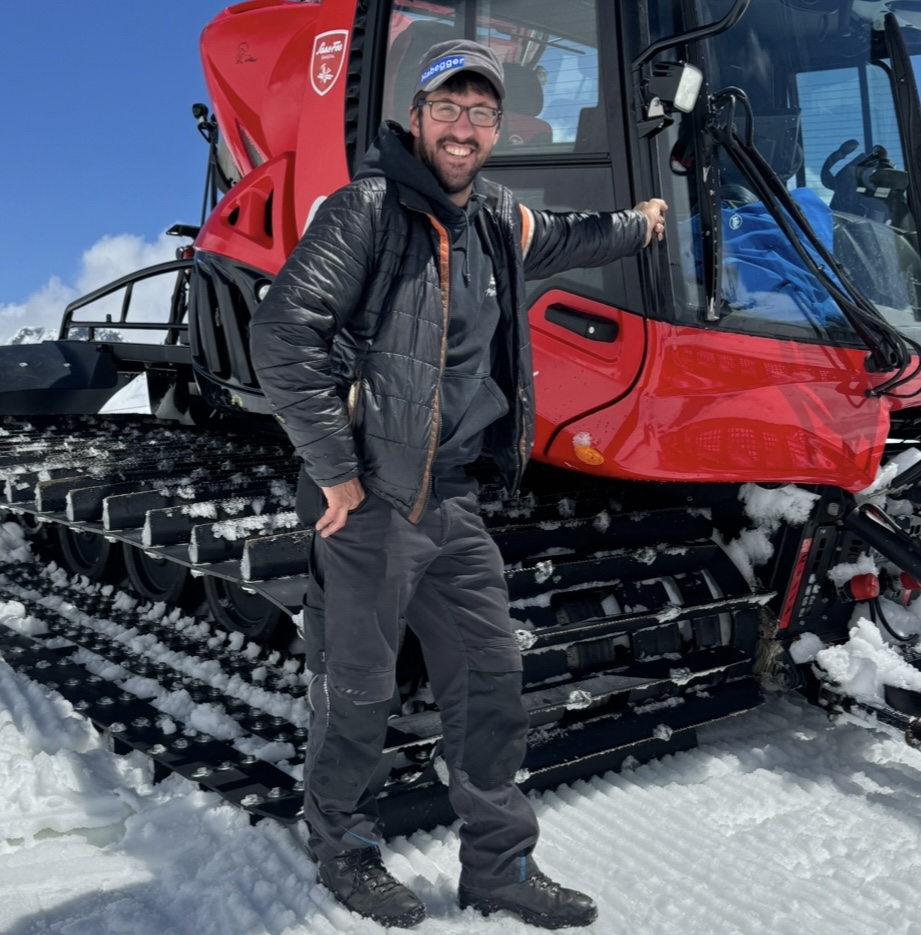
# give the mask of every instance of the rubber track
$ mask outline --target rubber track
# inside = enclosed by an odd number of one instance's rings
[[[531,720],[527,758],[519,778],[522,789],[542,789],[694,745],[697,726],[753,708],[762,700],[752,667],[762,595],[752,594],[726,556],[711,542],[711,523],[701,512],[634,501],[632,514],[611,502],[607,491],[584,489],[563,496],[558,475],[512,503],[485,489],[483,515],[506,560],[511,612],[523,650],[526,707]],[[0,652],[17,668],[64,695],[110,736],[117,750],[140,749],[154,761],[156,773],[178,772],[259,817],[295,822],[302,802],[298,782],[308,721],[303,678],[297,662],[257,651],[234,652],[203,624],[174,626],[163,617],[153,622],[117,603],[111,588],[38,572],[27,564],[0,568],[0,587],[48,630],[34,638],[0,631]],[[237,439],[232,465],[226,462],[230,435],[172,428],[148,419],[105,420],[88,418],[16,425],[0,437],[0,474],[7,465],[9,509],[60,523],[73,523],[80,490],[108,500],[104,517],[81,524],[89,530],[141,547],[144,515],[174,522],[185,506],[158,508],[161,485],[183,482],[191,451],[213,471],[194,480],[199,489],[245,462],[257,468],[273,453],[270,472],[279,477],[291,457],[266,438]],[[453,820],[439,775],[441,721],[431,705],[423,704],[389,722],[379,799],[385,831],[401,834]],[[143,689],[177,693],[235,722],[239,735],[232,744],[185,723],[177,732],[159,709],[120,685],[130,678],[150,680]],[[303,530],[248,540],[270,559],[261,589],[286,588],[279,602],[299,607],[303,584]],[[221,673],[208,684],[175,668],[170,657],[205,659]],[[161,659],[153,661],[128,645],[136,635],[158,640]],[[202,574],[241,578],[221,561],[195,566]],[[255,758],[253,749],[276,744],[268,756],[285,757],[282,767]],[[161,552],[184,565],[192,560],[179,543]],[[123,501],[109,493],[120,483],[142,485]],[[243,680],[245,700],[225,688],[230,675]],[[204,545],[209,523],[193,525],[192,542]],[[274,539],[287,551],[291,569],[274,558]],[[63,591],[72,609],[57,608]]]
[[[113,589],[72,581],[69,587],[28,565],[0,565],[0,590],[23,605],[33,631],[39,621],[44,632],[29,637],[0,626],[0,653],[12,667],[65,697],[111,739],[118,753],[136,749],[152,759],[157,779],[174,771],[248,812],[254,820],[269,817],[288,825],[298,820],[303,790],[297,778],[307,737],[303,677],[282,654],[274,664],[249,652],[216,647],[212,634],[201,639],[165,619],[153,623],[142,618],[149,608],[120,609]],[[608,675],[546,688],[526,696],[534,725],[530,738],[529,763],[531,773],[520,776],[522,788],[544,788],[617,767],[629,758],[646,759],[693,746],[697,724],[746,711],[760,702],[760,692],[752,679],[744,677],[747,661],[728,651],[711,656],[711,668],[698,670],[684,688],[692,702],[655,700],[655,687],[671,683],[667,668],[643,677]],[[424,710],[395,719],[388,735],[388,752],[404,760],[391,774],[381,803],[383,824],[388,834],[403,834],[453,819],[432,759],[441,730],[437,712]],[[133,676],[156,682],[165,692],[185,692],[196,705],[210,704],[227,713],[242,731],[235,744],[182,724],[181,729],[164,730],[165,713],[118,684]],[[129,645],[138,639],[154,643],[156,656],[207,660],[220,665],[210,683],[184,673],[167,661],[150,661],[151,648],[139,653]],[[232,676],[267,701],[302,706],[294,722],[221,689],[220,684]],[[237,749],[251,742],[293,745],[284,769]],[[706,686],[713,680],[730,683],[720,698],[711,698]],[[616,749],[608,742],[613,722],[619,722]],[[624,721],[624,699],[632,697],[631,717]],[[590,722],[579,720],[583,708],[593,708]],[[613,708],[605,711],[605,690]]]
[[[286,823],[296,821],[302,798],[302,786],[288,772],[236,749],[231,743],[194,730],[167,733],[157,725],[167,718],[163,711],[71,659],[80,648],[121,669],[118,680],[133,675],[154,680],[167,692],[186,691],[194,703],[207,703],[223,708],[243,731],[239,741],[252,737],[268,743],[293,743],[299,751],[293,765],[299,765],[307,735],[306,728],[250,705],[164,663],[151,664],[147,657],[131,650],[125,643],[79,622],[79,617],[124,617],[123,611],[113,610],[114,600],[98,593],[86,595],[71,589],[65,596],[75,611],[65,615],[50,609],[35,599],[36,591],[24,582],[23,566],[0,566],[0,588],[24,606],[27,614],[46,626],[46,634],[27,637],[0,627],[0,653],[12,667],[69,699],[80,712],[111,737],[116,750],[137,749],[153,759],[158,776],[174,771],[249,812],[254,818],[271,817]],[[174,626],[145,624],[145,635],[156,637],[167,650],[222,662],[232,674],[254,687],[274,692],[283,687],[286,696],[302,697],[306,691],[289,673],[242,653],[214,647],[177,632]],[[254,678],[256,670],[265,671],[266,677]]]

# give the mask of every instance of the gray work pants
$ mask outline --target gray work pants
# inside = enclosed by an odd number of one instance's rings
[[[308,665],[326,670],[311,683],[310,698],[314,710],[305,763],[305,814],[313,850],[320,860],[380,841],[375,798],[369,789],[379,765],[394,694],[401,617],[414,630],[421,644],[432,689],[441,713],[450,802],[460,819],[462,883],[487,887],[523,878],[532,865],[529,855],[539,835],[533,808],[513,780],[523,758],[528,719],[521,700],[521,659],[509,616],[501,556],[478,515],[476,493],[438,496],[438,486],[422,519],[415,526],[373,493],[348,517],[347,525],[326,539],[315,537],[312,559],[312,583],[306,598],[305,621],[308,638]]]

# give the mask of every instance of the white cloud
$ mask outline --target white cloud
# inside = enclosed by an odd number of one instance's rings
[[[103,237],[83,254],[79,272],[74,283],[65,283],[56,275],[22,303],[0,304],[0,343],[7,343],[21,327],[44,327],[50,332],[57,332],[67,303],[124,275],[175,258],[176,247],[185,242],[163,234],[152,244],[137,235],[123,234]],[[170,298],[174,283],[174,275],[166,275],[136,285],[128,321],[162,321],[168,316]],[[80,311],[77,317],[101,319],[108,313],[115,319],[119,318],[123,293],[119,292],[108,299]],[[156,341],[163,335],[156,332],[133,332],[126,330],[122,333],[126,340]]]
[[[60,323],[64,307],[76,296],[75,290],[65,284],[55,275],[43,287],[21,304],[0,304],[0,343],[5,343],[22,327],[36,327],[57,328]]]
[[[124,234],[103,237],[83,254],[81,271],[76,285],[79,293],[84,294],[133,271],[173,259],[176,248],[181,241],[162,233],[155,243],[148,243],[138,236]]]

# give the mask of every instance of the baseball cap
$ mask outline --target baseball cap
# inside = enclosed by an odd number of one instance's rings
[[[495,53],[489,48],[471,40],[450,40],[433,45],[420,61],[420,75],[414,94],[427,93],[436,89],[452,75],[464,71],[470,71],[484,76],[493,84],[501,102],[506,95],[502,65]]]

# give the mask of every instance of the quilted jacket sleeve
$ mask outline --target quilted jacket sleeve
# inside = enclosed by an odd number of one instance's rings
[[[533,211],[520,205],[522,214],[525,275],[527,279],[541,279],[573,268],[596,267],[636,253],[642,248],[646,235],[647,224],[644,214],[634,209],[610,213],[560,213],[545,211]]]
[[[254,368],[265,393],[312,479],[321,486],[332,486],[359,475],[359,466],[346,409],[333,380],[329,351],[332,338],[345,325],[360,302],[365,285],[373,269],[376,213],[373,200],[356,184],[335,192],[322,204],[252,319],[250,341]]]

